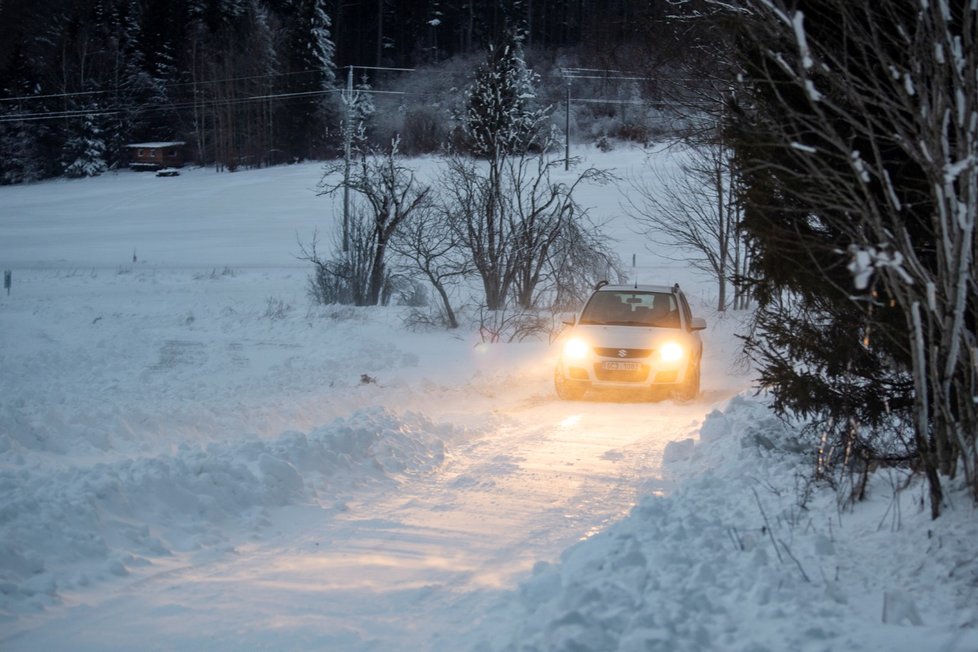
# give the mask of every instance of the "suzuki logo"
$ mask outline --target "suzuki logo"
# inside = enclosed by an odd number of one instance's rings
[[[627,357],[628,354],[626,349],[619,349],[617,353],[618,357],[623,358]]]

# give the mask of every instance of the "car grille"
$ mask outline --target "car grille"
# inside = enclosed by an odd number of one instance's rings
[[[600,363],[594,365],[595,377],[600,381],[623,382],[642,382],[646,381],[649,375],[650,369],[648,365],[642,364],[638,370],[610,370],[604,369]]]
[[[652,353],[652,349],[639,349],[617,348],[600,348],[596,347],[594,350],[597,355],[604,357],[624,359],[635,358],[648,358]],[[626,352],[624,356],[619,355],[622,351]]]

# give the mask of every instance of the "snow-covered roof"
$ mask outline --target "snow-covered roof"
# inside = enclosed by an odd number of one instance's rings
[[[164,142],[156,142],[134,143],[125,146],[129,148],[164,148],[168,147],[181,146],[186,144],[185,141],[168,141]]]

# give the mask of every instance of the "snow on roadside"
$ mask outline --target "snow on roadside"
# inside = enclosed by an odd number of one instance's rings
[[[547,344],[479,347],[459,334],[409,332],[403,325],[405,309],[397,307],[310,306],[304,296],[306,273],[290,269],[247,270],[211,276],[198,270],[160,270],[146,267],[122,274],[103,270],[74,274],[46,271],[19,272],[17,292],[0,300],[0,466],[110,460],[175,451],[180,442],[220,441],[248,433],[274,437],[284,430],[308,430],[376,401],[382,392],[384,406],[393,404],[427,407],[427,403],[473,383],[483,383],[487,393],[498,382],[497,371],[510,371],[527,357],[526,349],[536,348],[535,359],[546,355]]]
[[[486,621],[496,623],[475,648],[480,651],[593,650],[670,650],[978,650],[978,562],[972,554],[978,535],[975,507],[963,490],[940,520],[931,522],[919,481],[898,492],[893,488],[906,479],[880,471],[872,480],[868,500],[849,508],[840,506],[836,492],[808,481],[812,467],[790,429],[774,417],[763,400],[739,396],[723,412],[715,411],[706,418],[698,439],[671,443],[665,453],[666,470],[684,479],[672,495],[649,495],[623,521],[565,551],[558,564],[538,563],[531,578]]]
[[[248,438],[202,445],[182,444],[175,454],[72,467],[57,471],[26,467],[0,470],[0,493],[6,498],[0,510],[0,618],[9,618],[57,602],[59,590],[84,587],[173,554],[210,548],[226,542],[228,532],[262,526],[265,509],[298,504],[332,504],[337,485],[392,481],[402,474],[424,473],[436,469],[444,460],[444,439],[452,434],[453,427],[436,425],[423,416],[411,413],[399,414],[377,407],[364,409],[307,433],[291,431],[272,439]]]

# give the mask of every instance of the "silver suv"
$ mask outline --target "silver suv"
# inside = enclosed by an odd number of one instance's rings
[[[610,285],[600,282],[577,318],[567,324],[572,327],[566,335],[555,371],[555,388],[560,399],[579,399],[591,388],[644,389],[651,395],[657,390],[670,393],[679,400],[691,400],[698,395],[700,386],[700,369],[703,347],[699,332],[707,327],[705,319],[693,317],[687,299],[677,284],[671,287],[646,285]]]

